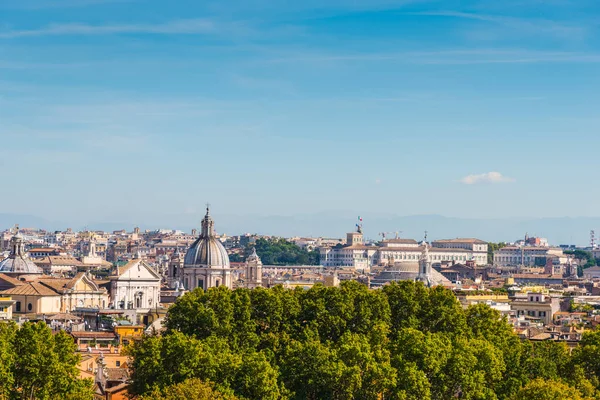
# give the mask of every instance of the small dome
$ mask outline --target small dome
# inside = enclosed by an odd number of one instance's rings
[[[208,207],[207,212],[202,222],[202,232],[199,238],[191,245],[186,254],[184,260],[184,268],[230,268],[229,258],[226,250],[221,242],[214,234],[214,220],[210,217]]]
[[[11,251],[9,257],[0,262],[0,273],[11,274],[41,274],[42,270],[30,260],[24,249],[23,237],[18,231],[11,240]]]

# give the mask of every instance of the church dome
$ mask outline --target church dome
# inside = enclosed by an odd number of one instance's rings
[[[18,231],[11,240],[11,251],[9,257],[0,262],[0,273],[11,274],[40,274],[42,273],[41,269],[30,260],[24,249],[23,237]]]
[[[212,218],[209,214],[209,210],[207,207],[207,212],[202,222],[202,232],[198,239],[191,245],[186,254],[184,260],[184,268],[229,268],[230,264],[227,252],[220,240],[214,235],[214,222]]]

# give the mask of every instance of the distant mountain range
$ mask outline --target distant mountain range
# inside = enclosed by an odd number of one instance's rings
[[[426,230],[430,239],[465,237],[474,237],[489,241],[513,241],[521,238],[525,235],[547,237],[552,244],[575,244],[585,246],[589,244],[589,231],[597,228],[600,236],[600,217],[528,218],[475,219],[447,217],[436,215],[399,216],[388,214],[372,214],[364,213],[363,218],[363,230],[367,238],[380,239],[379,232],[390,232],[401,231],[400,237],[422,239]],[[326,213],[302,214],[291,216],[271,216],[214,214],[216,231],[232,235],[246,233],[255,233],[282,236],[311,236],[344,237],[346,232],[356,229],[357,217],[347,212],[330,212]],[[135,225],[143,229],[180,229],[186,231],[199,227],[203,214],[179,214],[164,216],[154,216],[141,222],[129,221],[106,222],[54,221],[36,216],[2,213],[0,217],[0,229],[8,228],[18,223],[21,227],[35,227],[50,230],[63,230],[69,227],[78,230],[89,229],[110,231],[120,229],[132,230]]]

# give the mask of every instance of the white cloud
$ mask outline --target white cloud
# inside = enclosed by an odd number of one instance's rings
[[[0,38],[10,38],[55,35],[93,35],[116,34],[203,34],[214,33],[217,28],[214,20],[207,19],[181,19],[159,24],[125,24],[103,25],[92,25],[79,23],[63,24],[53,24],[42,28],[31,30],[17,30],[4,32],[0,32]]]
[[[501,183],[505,183],[514,182],[515,179],[508,177],[504,176],[498,172],[489,172],[485,173],[468,175],[460,180],[461,183],[469,185],[480,184]]]
[[[503,33],[526,33],[532,35],[547,35],[562,38],[573,38],[580,39],[584,37],[586,33],[586,28],[582,23],[576,24],[570,24],[559,21],[548,20],[544,19],[525,19],[505,16],[478,14],[455,11],[427,11],[425,12],[418,12],[412,13],[413,15],[436,16],[467,19],[481,21],[499,25],[504,28]]]
[[[293,52],[281,51],[280,57],[267,58],[263,62],[272,63],[296,63],[303,62],[325,64],[340,62],[396,62],[410,64],[440,65],[481,64],[499,64],[554,63],[600,63],[600,53],[549,51],[543,51],[520,49],[486,48],[476,48],[474,49],[460,49],[431,51],[401,52],[363,53],[345,53]]]

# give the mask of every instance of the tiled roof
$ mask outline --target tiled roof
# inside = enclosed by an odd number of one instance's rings
[[[127,369],[125,368],[105,368],[106,376],[107,381],[125,381],[129,378],[129,374]]]
[[[114,393],[119,392],[123,390],[127,390],[129,385],[127,385],[129,384],[125,382],[110,388],[105,389],[105,392],[108,393]]]
[[[0,279],[15,286],[24,285],[25,283],[14,278],[2,273],[0,273]]]
[[[481,244],[487,244],[487,242],[474,238],[457,238],[453,239],[447,239],[437,240],[433,242],[442,243],[460,243]]]
[[[70,334],[75,338],[101,338],[114,339],[116,338],[116,334],[112,332],[100,332],[78,331],[74,331]]]
[[[78,260],[74,257],[68,256],[47,256],[43,258],[34,261],[36,265],[57,265],[78,266],[84,265]]]
[[[61,292],[67,290],[72,289],[77,283],[86,273],[81,272],[77,274],[76,273],[75,277],[69,279],[57,278],[40,278],[39,282],[49,287],[54,290]]]
[[[377,249],[382,252],[406,252],[421,253],[423,250],[423,245],[418,247],[378,247]],[[429,252],[438,253],[461,253],[472,252],[472,250],[456,248],[443,248],[429,247],[428,250]],[[484,253],[483,251],[479,253]]]
[[[53,290],[37,282],[30,282],[25,284],[16,286],[12,288],[1,291],[2,294],[19,295],[44,296],[60,296],[60,294]]]
[[[382,241],[382,243],[391,243],[410,244],[417,244],[417,241],[413,239],[404,239],[397,238],[393,239],[387,239]]]

